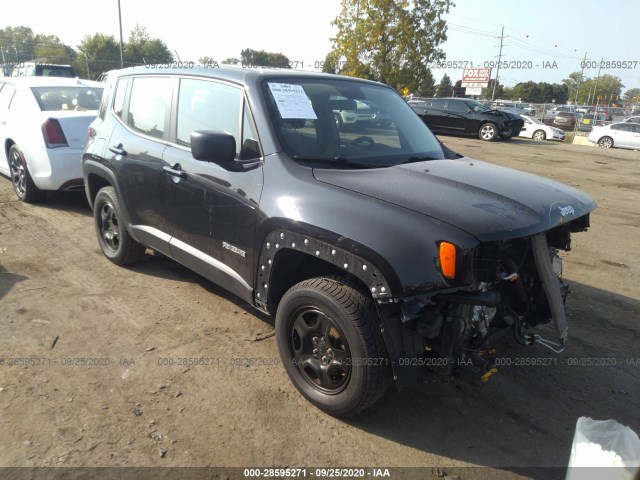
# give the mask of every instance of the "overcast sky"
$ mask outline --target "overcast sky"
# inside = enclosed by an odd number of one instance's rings
[[[589,60],[631,61],[630,68],[619,69],[603,67],[600,74],[618,74],[626,88],[640,88],[640,0],[456,0],[448,18],[448,41],[442,45],[449,61],[467,62],[467,66],[483,67],[486,62],[497,61],[501,28],[505,27],[503,61],[514,62],[500,72],[501,83],[511,87],[520,80],[559,82],[572,72],[580,70],[580,63],[586,52]],[[136,24],[145,26],[152,37],[159,37],[184,61],[196,61],[205,54],[220,61],[228,57],[239,57],[241,49],[250,48],[284,53],[290,60],[303,62],[306,69],[314,69],[316,62],[322,61],[329,50],[335,30],[330,23],[340,12],[340,0],[275,0],[270,2],[243,0],[228,2],[185,0],[166,3],[148,0],[121,0],[124,40]],[[0,19],[0,27],[24,25],[31,27],[34,33],[53,34],[74,48],[84,35],[99,32],[118,36],[117,0],[90,2],[86,0],[42,1],[22,0],[3,7]],[[461,69],[446,69],[454,81],[461,78]],[[586,76],[597,77],[598,68],[585,69]],[[433,69],[438,82],[446,70]]]

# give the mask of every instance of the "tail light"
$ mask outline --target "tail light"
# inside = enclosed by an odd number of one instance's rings
[[[68,145],[66,138],[62,129],[57,119],[49,118],[43,123],[42,127],[42,131],[45,142],[48,148],[67,147]]]

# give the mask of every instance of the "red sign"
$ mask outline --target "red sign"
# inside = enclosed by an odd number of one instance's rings
[[[486,83],[490,80],[491,70],[490,68],[467,68],[463,70],[463,82],[482,82]]]

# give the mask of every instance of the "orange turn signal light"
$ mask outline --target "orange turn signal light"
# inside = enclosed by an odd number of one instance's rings
[[[454,244],[444,241],[442,241],[439,246],[439,256],[440,266],[443,276],[452,280],[455,276],[456,270],[456,247]]]

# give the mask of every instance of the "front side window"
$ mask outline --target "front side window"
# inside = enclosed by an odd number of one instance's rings
[[[447,110],[449,111],[461,113],[467,113],[469,112],[469,108],[464,102],[456,100],[450,100],[448,101]]]
[[[242,143],[241,135],[242,91],[238,88],[228,85],[211,81],[192,79],[181,79],[178,101],[177,128],[177,143],[181,145],[190,146],[191,132],[199,130],[208,130],[228,133],[234,136],[236,140],[237,153],[239,153]]]
[[[126,123],[132,130],[157,138],[164,138],[165,124],[168,118],[168,106],[172,90],[172,79],[165,77],[139,77],[133,79],[127,116]]]

